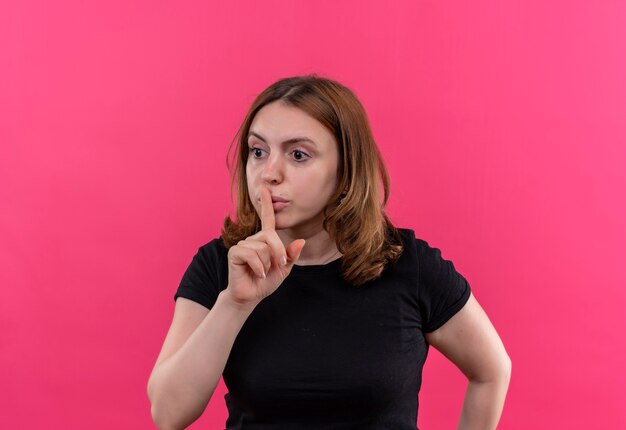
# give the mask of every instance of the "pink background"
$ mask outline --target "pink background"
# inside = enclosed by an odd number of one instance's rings
[[[27,0],[0,3],[0,341],[0,405],[3,428],[108,429],[152,429],[146,383],[171,319],[176,287],[197,248],[216,236],[230,207],[226,150],[254,96],[277,78],[312,72],[338,79],[353,89],[365,105],[392,177],[392,196],[388,207],[391,218],[441,250],[468,280],[501,336],[513,360],[513,375],[500,429],[625,428],[626,285],[624,244],[626,240],[626,2],[380,1],[168,2],[164,1],[52,2]],[[460,411],[465,387],[464,376],[432,348],[425,372],[418,423],[425,429],[453,429]],[[205,414],[192,428],[223,428],[226,415],[221,384]]]

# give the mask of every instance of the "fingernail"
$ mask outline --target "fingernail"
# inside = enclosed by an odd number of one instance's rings
[[[262,278],[266,278],[266,275],[264,271],[263,270],[262,277]]]
[[[283,266],[287,264],[287,261],[286,256],[282,256],[281,261],[281,263]]]

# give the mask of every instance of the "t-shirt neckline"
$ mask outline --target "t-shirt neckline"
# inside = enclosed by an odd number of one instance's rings
[[[296,263],[292,268],[291,273],[314,273],[331,272],[335,272],[339,271],[343,257],[340,257],[336,259],[324,264],[306,265],[299,265]]]

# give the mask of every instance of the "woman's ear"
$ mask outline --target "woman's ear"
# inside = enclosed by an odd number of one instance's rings
[[[348,192],[347,187],[342,194],[341,193],[339,204],[340,206],[344,201],[344,200],[347,195],[347,190]]]

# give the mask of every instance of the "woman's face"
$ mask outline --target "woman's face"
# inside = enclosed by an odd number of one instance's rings
[[[263,185],[268,188],[273,198],[276,223],[276,229],[291,229],[294,236],[303,237],[314,234],[322,228],[323,216],[322,211],[337,187],[337,172],[339,155],[337,142],[331,132],[315,119],[299,109],[277,101],[264,106],[256,115],[251,123],[248,141],[249,154],[246,165],[247,182],[249,197],[260,217],[260,190]],[[285,199],[285,203],[275,201]]]

